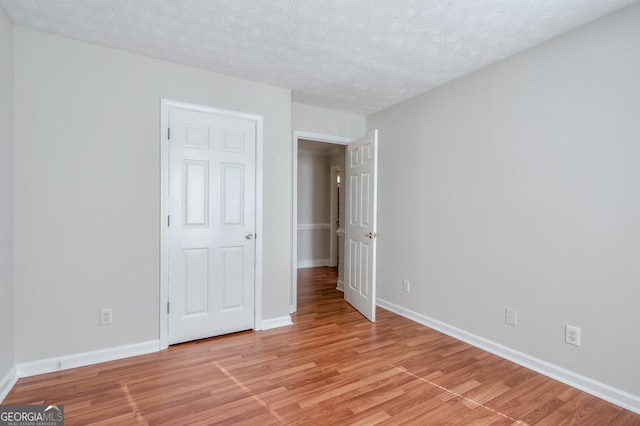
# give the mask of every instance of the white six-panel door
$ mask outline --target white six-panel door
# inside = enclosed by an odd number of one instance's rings
[[[169,167],[168,298],[169,302],[168,343],[171,344],[254,328],[255,225],[256,122],[252,120],[208,112],[171,107],[169,111]]]
[[[371,321],[375,321],[376,293],[376,273],[377,187],[377,147],[378,137],[377,130],[373,130],[366,135],[352,142],[347,145],[346,171],[345,176],[346,191],[345,202],[346,206],[345,249],[345,277],[344,296],[347,301]]]

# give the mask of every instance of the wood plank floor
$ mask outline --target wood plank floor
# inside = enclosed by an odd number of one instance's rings
[[[64,404],[66,425],[215,424],[277,425],[282,424],[337,424],[368,425],[379,424],[456,425],[640,425],[640,416],[379,308],[375,325],[368,322],[343,301],[341,293],[335,290],[336,274],[330,267],[300,270],[298,311],[293,317],[295,325],[262,332],[246,332],[175,346],[161,352],[107,363],[20,379],[3,404],[47,403]]]

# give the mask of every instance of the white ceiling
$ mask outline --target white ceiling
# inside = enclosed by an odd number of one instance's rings
[[[85,41],[292,89],[292,101],[366,115],[428,90],[640,0],[0,0],[0,5],[15,24]]]

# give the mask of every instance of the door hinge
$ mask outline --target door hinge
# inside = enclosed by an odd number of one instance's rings
[[[170,224],[170,215],[168,215],[167,218],[167,225],[169,228]]]
[[[167,133],[167,139],[170,140],[170,129],[168,126]]]
[[[171,313],[170,312],[170,304],[171,303],[167,302],[167,314]]]

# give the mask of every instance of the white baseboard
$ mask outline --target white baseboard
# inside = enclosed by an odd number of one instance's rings
[[[17,369],[15,364],[4,377],[0,381],[0,404],[2,403],[17,381],[18,380]]]
[[[329,263],[329,259],[316,259],[312,260],[308,260],[298,261],[297,264],[298,269],[306,268],[317,267],[327,266]]]
[[[571,386],[636,413],[640,414],[640,396],[632,394],[553,364],[518,351],[434,319],[382,299],[378,298],[377,305],[399,315],[482,349]]]
[[[344,282],[342,280],[338,280],[336,290],[344,292]]]
[[[267,330],[280,327],[292,325],[293,323],[290,316],[289,315],[281,317],[263,320],[261,326],[261,330]]]
[[[58,371],[100,363],[145,354],[159,351],[159,340],[144,342],[116,347],[81,353],[28,362],[17,364],[17,376],[21,378],[30,376]]]

